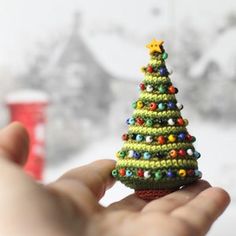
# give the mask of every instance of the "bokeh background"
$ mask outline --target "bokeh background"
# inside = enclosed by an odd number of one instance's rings
[[[158,0],[69,0],[26,0],[22,1],[12,0],[0,0],[0,122],[1,128],[9,122],[9,113],[6,103],[6,98],[9,93],[13,94],[20,90],[31,89],[41,90],[48,95],[50,102],[47,112],[46,145],[46,165],[44,181],[50,182],[69,169],[96,159],[105,158],[115,158],[114,154],[122,145],[120,137],[126,130],[125,120],[133,113],[130,105],[139,95],[138,85],[143,78],[139,68],[148,62],[149,56],[145,46],[153,37],[164,40],[166,50],[169,54],[168,68],[173,70],[171,78],[179,90],[177,99],[184,104],[183,116],[190,120],[189,131],[197,137],[196,147],[203,154],[198,164],[204,175],[212,184],[226,188],[231,194],[232,202],[229,208],[217,222],[209,233],[210,236],[235,235],[236,201],[235,148],[236,130],[236,0],[200,0],[196,1]],[[132,192],[119,184],[113,188],[108,191],[102,202],[106,205]]]

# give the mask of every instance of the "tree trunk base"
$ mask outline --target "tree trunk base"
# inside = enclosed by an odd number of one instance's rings
[[[146,201],[149,201],[160,198],[169,194],[177,190],[176,188],[172,189],[161,189],[145,190],[135,190],[135,194],[140,198]]]

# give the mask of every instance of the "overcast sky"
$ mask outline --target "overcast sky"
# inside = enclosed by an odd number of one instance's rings
[[[83,12],[85,23],[90,27],[96,28],[97,24],[101,27],[103,23],[112,22],[122,24],[130,30],[142,32],[153,27],[151,22],[145,21],[145,14],[151,14],[147,11],[147,4],[158,5],[167,4],[164,7],[169,9],[169,15],[171,11],[170,5],[173,4],[176,12],[177,18],[182,18],[191,16],[196,26],[209,27],[212,23],[220,25],[223,14],[230,11],[236,11],[236,0],[197,0],[193,1],[185,0],[170,0],[166,1],[150,0],[59,0],[0,0],[0,28],[1,32],[0,43],[0,67],[6,66],[12,68],[20,68],[23,64],[24,59],[27,54],[34,46],[38,42],[46,40],[54,35],[58,32],[61,32],[68,27],[71,22],[72,16],[75,11],[79,10]],[[167,22],[161,22],[164,24]],[[145,24],[142,23],[144,20]]]

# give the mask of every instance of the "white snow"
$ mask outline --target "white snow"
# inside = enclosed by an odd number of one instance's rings
[[[190,122],[188,129],[190,133],[196,136],[197,140],[195,146],[202,156],[199,160],[199,167],[203,174],[203,178],[208,180],[213,186],[219,186],[225,188],[231,195],[233,201],[225,213],[216,223],[208,235],[211,236],[220,236],[225,235],[230,236],[234,236],[235,229],[234,222],[236,215],[236,179],[235,170],[236,162],[234,150],[236,135],[236,127],[224,126],[212,123],[196,122]],[[47,167],[45,175],[45,181],[50,182],[54,180],[66,171],[73,168],[86,164],[98,159],[106,158],[110,158],[114,159],[116,151],[120,149],[122,142],[117,136],[110,136],[100,140],[97,142],[91,145],[82,153],[59,166],[53,167]],[[117,183],[112,189],[108,190],[101,202],[102,204],[107,205],[124,197],[133,192],[133,191],[125,187],[121,183]]]
[[[212,62],[219,66],[222,73],[230,78],[235,74],[236,68],[235,70],[236,64],[236,49],[235,45],[236,39],[236,27],[233,28],[223,33],[219,37],[216,41],[212,43],[211,47],[209,49],[205,49],[206,51],[200,60],[193,67],[191,71],[192,76],[197,77],[202,76],[211,62]],[[223,78],[219,78],[217,79],[221,79]]]
[[[48,95],[43,92],[37,90],[33,90],[29,89],[28,90],[24,90],[16,91],[13,92],[7,96],[6,101],[9,104],[22,103],[26,103],[39,102],[46,103],[50,100],[49,99]]]

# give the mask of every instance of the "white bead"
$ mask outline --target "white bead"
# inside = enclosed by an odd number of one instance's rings
[[[181,110],[183,107],[183,105],[179,103],[176,103],[177,108]]]
[[[172,125],[176,124],[175,123],[173,119],[169,119],[168,122],[168,124],[172,126]]]
[[[146,179],[151,177],[150,172],[151,171],[145,171],[144,174],[144,178],[146,178]]]
[[[193,150],[192,149],[188,149],[187,152],[188,155],[192,156],[193,154]]]
[[[153,91],[153,87],[151,85],[147,85],[146,90],[148,92],[152,92]]]
[[[132,151],[131,149],[128,153],[128,157],[133,157],[134,153],[133,149]]]
[[[152,136],[146,136],[146,141],[147,143],[151,143],[153,140]]]

